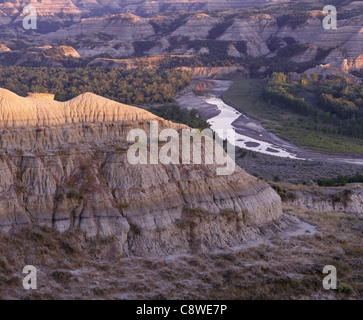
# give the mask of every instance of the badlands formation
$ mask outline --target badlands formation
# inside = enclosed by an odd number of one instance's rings
[[[308,69],[321,64],[333,71],[339,69],[346,73],[361,69],[363,65],[363,43],[362,23],[363,7],[362,2],[357,1],[338,6],[338,28],[326,30],[322,24],[323,16],[322,8],[302,10],[296,17],[296,11],[290,9],[286,11],[280,10],[275,6],[267,8],[236,10],[242,7],[281,3],[287,1],[248,1],[199,0],[127,1],[111,0],[107,1],[67,0],[22,1],[14,0],[0,3],[0,23],[7,26],[0,35],[4,39],[0,48],[0,62],[5,63],[14,62],[18,65],[35,65],[62,66],[62,62],[45,60],[26,49],[25,55],[23,46],[18,48],[15,39],[22,38],[35,46],[73,46],[82,58],[88,60],[95,58],[122,59],[136,56],[157,55],[190,55],[215,54],[208,41],[212,41],[222,48],[227,45],[226,55],[236,58],[243,58],[247,56],[273,58],[282,56],[287,60],[302,64],[309,63]],[[39,25],[35,32],[25,32],[18,26],[23,18],[22,9],[26,3],[31,3],[38,9]],[[286,46],[290,46],[287,50],[279,51]],[[11,48],[13,52],[8,52],[7,48]],[[221,9],[227,11],[212,11]],[[202,11],[209,13],[196,13]]]
[[[186,17],[179,17],[157,16],[150,18],[142,18],[132,14],[120,14],[101,17],[86,18],[66,28],[35,38],[45,44],[59,45],[70,39],[74,39],[77,50],[83,58],[106,54],[113,58],[126,58],[135,54],[135,41],[140,45],[144,41],[145,49],[144,54],[180,54],[184,55],[209,53],[208,43],[198,42],[210,39],[210,32],[220,29],[221,33],[216,35],[214,41],[229,42],[228,55],[234,57],[252,56],[257,57],[264,56],[272,58],[278,54],[278,49],[287,45],[289,40],[304,46],[304,50],[288,58],[297,63],[316,61],[325,65],[347,71],[362,68],[363,64],[362,13],[350,18],[340,18],[337,30],[325,30],[322,25],[321,11],[312,11],[305,21],[296,26],[292,26],[288,23],[283,26],[280,15],[269,14],[241,15],[229,20],[222,14],[215,16],[204,14],[191,14]],[[246,51],[240,50],[236,43],[245,41]],[[272,43],[279,43],[279,48],[273,48]],[[195,47],[189,41],[197,41]],[[325,51],[327,56],[320,57]],[[227,23],[225,30],[221,26]],[[181,43],[176,43],[177,38]]]
[[[41,19],[47,21],[53,21],[63,19],[69,20],[73,18],[88,15],[97,10],[101,10],[106,13],[113,13],[117,12],[128,13],[134,13],[145,16],[165,12],[181,12],[218,10],[229,9],[235,9],[249,7],[262,6],[268,4],[283,3],[290,2],[290,0],[159,0],[157,1],[145,0],[54,0],[6,0],[0,2],[0,23],[8,23],[19,20],[22,15],[23,7],[30,4],[36,8]]]
[[[12,23],[21,22],[24,16],[29,12],[23,13],[23,8],[27,5],[31,5],[36,8],[38,16],[44,21],[60,22],[64,20],[71,20],[72,18],[81,14],[81,10],[78,9],[71,0],[40,0],[42,1],[34,0],[7,0],[5,1],[1,1],[0,6],[0,24],[5,24]]]
[[[62,232],[72,229],[80,229],[90,237],[115,237],[123,253],[127,255],[161,255],[213,249],[236,245],[248,240],[257,238],[267,225],[277,228],[283,220],[280,197],[266,184],[237,167],[233,175],[227,176],[216,176],[216,165],[130,165],[127,160],[128,143],[125,138],[132,128],[148,129],[150,121],[158,121],[160,130],[166,128],[182,129],[186,126],[169,122],[141,109],[125,105],[88,93],[84,94],[66,102],[56,102],[52,94],[31,94],[27,97],[21,97],[5,89],[0,89],[0,231],[11,232],[26,226],[40,225],[55,228]]]

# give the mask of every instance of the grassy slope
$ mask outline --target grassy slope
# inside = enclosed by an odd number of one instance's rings
[[[262,96],[263,88],[267,80],[259,79],[246,79],[236,78],[230,89],[223,97],[224,100],[238,109],[255,118],[261,120],[265,127],[276,135],[297,145],[306,147],[313,150],[338,153],[363,154],[363,141],[361,140],[340,135],[336,135],[315,131],[308,130],[300,126],[296,119],[305,117],[293,113],[283,108],[274,105],[270,105],[263,100]],[[311,99],[310,95],[307,99]]]
[[[291,299],[362,299],[362,275],[361,260],[362,254],[360,226],[362,221],[356,214],[328,213],[285,208],[286,212],[297,216],[307,222],[316,226],[318,231],[314,236],[308,233],[290,238],[273,237],[270,242],[239,250],[221,250],[204,254],[175,256],[175,259],[130,257],[123,259],[117,249],[117,239],[85,239],[81,232],[75,231],[62,234],[46,228],[33,228],[11,235],[0,235],[0,299],[168,299]],[[38,274],[38,290],[24,290],[21,284],[23,279],[21,269],[28,264],[36,266],[42,272]],[[334,265],[338,272],[338,290],[323,290],[322,282],[325,276],[322,272],[325,265]]]

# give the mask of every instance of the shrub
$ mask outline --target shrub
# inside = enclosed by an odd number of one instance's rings
[[[75,183],[72,181],[70,181],[67,185],[68,188],[74,188],[75,187]]]
[[[155,41],[135,41],[134,44],[135,55],[139,57],[143,56],[145,53],[146,52],[153,48],[156,44]]]
[[[238,157],[241,159],[245,158],[248,154],[248,151],[245,149],[241,149],[240,148]]]
[[[83,198],[83,197],[82,193],[76,190],[70,190],[67,194],[67,198],[69,199],[82,200]]]
[[[117,151],[127,151],[128,149],[128,147],[126,146],[116,146],[115,149]]]
[[[22,148],[18,148],[17,147],[16,152],[19,156],[23,156],[24,154],[24,150]]]
[[[280,28],[285,27],[283,26],[288,26],[295,30],[298,26],[306,22],[309,17],[311,16],[310,13],[306,12],[296,12],[294,13],[284,14],[281,16],[277,17],[277,23]]]
[[[333,196],[333,202],[336,203],[341,203],[345,205],[348,203],[353,193],[353,191],[348,189],[346,189]]]
[[[276,182],[280,182],[281,180],[279,176],[277,175],[273,177],[273,181]]]
[[[182,123],[187,125],[193,128],[199,128],[203,129],[211,127],[210,126],[207,121],[203,120],[200,116],[199,112],[194,109],[191,110],[183,109],[176,103],[172,103],[170,104],[166,104],[162,106],[158,107],[154,107],[150,109],[150,112],[165,119],[178,123]]]
[[[141,227],[135,224],[131,223],[130,224],[130,230],[133,234],[138,235],[139,235],[143,232],[142,231]]]
[[[348,176],[338,175],[337,177],[333,178],[320,179],[316,180],[316,181],[319,186],[330,187],[344,186],[348,183],[363,183],[363,175],[359,173],[357,173],[353,176]]]
[[[342,283],[338,285],[338,291],[343,293],[347,295],[353,294],[354,290],[351,286],[344,282],[342,282]]]
[[[84,171],[90,166],[86,163],[82,163],[84,164],[81,164],[80,168],[83,172]]]
[[[62,193],[58,193],[56,194],[54,199],[56,200],[54,201],[62,201],[64,199],[64,195]]]
[[[68,282],[71,277],[71,274],[68,272],[57,270],[53,270],[55,271],[52,271],[51,275],[54,280],[59,283],[64,283]]]
[[[225,210],[221,210],[221,215],[223,216],[230,217],[236,214],[234,210],[232,209],[223,209]]]
[[[287,45],[291,45],[297,42],[296,41],[294,38],[290,37],[284,37],[283,39],[286,43]]]
[[[20,184],[15,184],[15,190],[17,194],[25,193],[26,190],[24,185]]]
[[[296,194],[290,191],[284,189],[279,186],[274,184],[274,185],[271,186],[279,195],[280,196],[282,201],[288,201],[288,200],[292,201],[296,200]]]
[[[282,45],[282,42],[280,38],[276,37],[272,37],[267,41],[267,45],[268,49],[272,52],[274,52],[280,49]]]
[[[190,219],[182,218],[184,219],[176,219],[175,222],[176,226],[180,229],[184,230],[188,229],[192,226],[194,222]]]
[[[305,44],[296,43],[289,45],[279,49],[277,53],[280,56],[286,58],[290,58],[303,53],[307,50],[308,46],[308,45]]]
[[[128,204],[126,203],[119,203],[119,207],[120,209],[124,209],[128,208]]]
[[[245,54],[247,51],[247,42],[245,41],[239,41],[234,43],[235,48],[241,53]]]

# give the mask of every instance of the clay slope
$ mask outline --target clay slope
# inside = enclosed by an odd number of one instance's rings
[[[69,39],[77,40],[77,49],[82,57],[91,57],[105,55],[114,58],[127,58],[137,53],[159,55],[165,54],[190,55],[215,54],[207,40],[212,38],[223,47],[227,43],[226,55],[233,57],[254,56],[282,57],[298,63],[308,62],[325,65],[347,71],[358,69],[362,68],[362,29],[361,25],[362,13],[361,8],[360,11],[354,11],[351,17],[347,16],[340,19],[337,30],[324,30],[322,23],[322,12],[318,11],[305,12],[306,17],[294,25],[293,20],[281,21],[282,13],[268,14],[258,14],[242,15],[229,19],[227,13],[216,16],[204,14],[176,15],[159,15],[152,18],[144,18],[129,14],[121,14],[85,19],[68,27],[39,37],[44,44],[60,44]],[[287,16],[294,13],[287,12]]]
[[[124,254],[145,255],[160,255],[195,251],[201,251],[235,245],[259,236],[261,227],[269,223],[277,223],[282,215],[280,197],[266,184],[237,167],[234,174],[227,176],[216,176],[217,165],[130,165],[127,160],[127,152],[129,145],[125,140],[128,133],[133,127],[148,130],[150,120],[158,120],[160,129],[169,128],[181,129],[187,127],[166,121],[140,109],[124,105],[87,93],[67,102],[53,101],[49,95],[22,98],[6,90],[0,90],[0,149],[0,230],[7,232],[27,226],[38,225],[56,228],[62,232],[78,228],[82,230],[89,236],[115,236]]]
[[[49,34],[44,38],[53,40],[62,39],[65,37],[76,37],[82,35],[83,39],[88,37],[91,40],[95,40],[94,36],[101,32],[109,37],[124,41],[134,41],[154,35],[154,29],[148,22],[132,14],[121,14],[117,15],[113,15],[102,18],[91,18],[83,19],[77,24],[75,24],[68,28]]]
[[[8,0],[0,2],[0,21],[4,23],[8,23],[17,22],[21,21],[25,15],[23,13],[23,8],[28,5],[31,5],[36,8],[38,16],[41,20],[53,22],[57,22],[71,19],[72,18],[81,14],[81,10],[78,9],[71,0],[44,0],[40,1],[34,0]]]
[[[93,12],[116,13],[135,13],[143,15],[149,15],[164,12],[196,11],[201,10],[209,10],[232,9],[248,7],[261,6],[266,4],[290,2],[287,0],[160,0],[156,1],[142,0],[57,0],[44,0],[40,1],[34,0],[8,0],[0,2],[0,19],[5,23],[9,23],[21,16],[23,7],[30,4],[37,8],[39,16],[42,20],[61,19],[67,20],[75,16],[87,15]]]

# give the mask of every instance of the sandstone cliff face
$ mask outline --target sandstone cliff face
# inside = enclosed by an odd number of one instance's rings
[[[10,52],[11,50],[9,48],[2,44],[0,44],[0,52]]]
[[[341,212],[350,214],[363,215],[363,192],[362,188],[358,186],[356,187],[352,186],[344,189],[335,189],[321,188],[318,193],[303,191],[295,192],[293,197],[284,201],[285,204],[298,208],[320,211],[321,212]]]
[[[181,129],[186,126],[171,123],[140,109],[124,105],[90,94],[85,94],[70,101],[61,103],[53,100],[50,95],[38,95],[22,98],[6,90],[0,89],[0,124],[0,230],[7,232],[31,225],[42,225],[56,228],[62,232],[70,229],[79,228],[89,236],[115,236],[124,254],[149,255],[158,255],[187,252],[194,250],[202,251],[234,245],[258,237],[260,227],[267,223],[278,221],[282,214],[280,197],[265,183],[247,174],[238,167],[232,176],[216,176],[216,165],[129,165],[126,154],[129,144],[124,140],[131,128],[142,128],[148,131],[148,121],[158,120],[160,129],[169,128]]]

